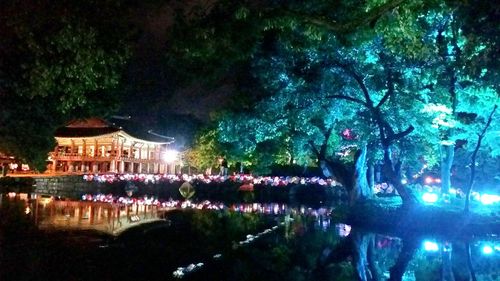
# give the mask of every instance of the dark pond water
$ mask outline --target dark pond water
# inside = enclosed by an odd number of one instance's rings
[[[165,214],[165,221],[146,224],[127,230],[116,238],[89,231],[38,231],[23,212],[24,208],[22,204],[4,202],[0,208],[0,280],[293,280],[387,280],[392,277],[396,280],[472,280],[472,275],[478,280],[500,280],[500,238],[494,233],[485,233],[478,236],[468,237],[458,233],[444,237],[429,233],[418,237],[400,230],[396,233],[389,231],[364,229],[335,222],[336,207],[320,208],[309,208],[305,206],[290,207],[282,204],[242,204],[221,210],[174,210]]]

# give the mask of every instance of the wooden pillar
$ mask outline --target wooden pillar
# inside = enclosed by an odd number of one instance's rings
[[[148,143],[146,150],[147,155],[146,156],[146,173],[151,173],[150,168],[150,147]]]
[[[98,162],[93,162],[91,163],[92,167],[92,172],[94,173],[98,173]]]
[[[123,157],[124,144],[125,140],[122,140],[119,144],[118,158],[119,157]]]
[[[82,153],[82,154],[84,157],[87,156],[87,152],[86,141],[84,138],[82,141],[83,142]]]
[[[119,171],[120,173],[124,173],[124,163],[123,156],[124,144],[125,140],[123,139],[120,144],[119,155]]]
[[[35,205],[35,225],[38,225],[39,209],[39,195],[37,194],[35,194],[35,200],[36,198]],[[0,195],[0,207],[1,209],[1,203],[3,199],[1,193]]]
[[[110,161],[110,165],[109,172],[115,173],[116,171],[117,173],[116,165],[116,161],[115,159],[111,159]]]
[[[52,165],[51,170],[54,174],[57,170],[58,161],[56,159],[52,159]]]
[[[110,161],[109,172],[113,172],[113,173],[117,172],[116,161],[117,163],[117,154],[115,151],[115,138],[113,137],[111,144],[110,150],[110,154],[105,156],[109,157]]]
[[[83,207],[81,204],[78,208],[78,223],[80,224],[83,217]]]
[[[128,157],[130,158],[134,158],[132,152],[133,154],[133,148],[135,144],[135,143],[132,142],[130,146],[129,147],[129,153]]]
[[[155,173],[161,173],[161,168],[158,160],[160,159],[159,154],[160,154],[160,150],[158,145],[155,145],[154,151],[155,150],[154,154],[154,158],[156,163],[155,164],[156,168],[155,169]]]
[[[102,206],[99,205],[98,207],[97,214],[97,223],[101,222],[102,218]]]
[[[89,219],[90,225],[93,225],[94,224],[95,208],[93,205],[90,205]]]
[[[56,171],[56,169],[58,161],[56,160],[58,156],[58,149],[59,145],[57,143],[56,145],[53,152],[53,156],[52,163],[51,172],[55,173]]]
[[[96,157],[98,156],[98,141],[96,137],[94,140],[94,144],[93,155],[91,156]]]
[[[127,205],[125,206],[126,210],[126,213],[127,221],[130,222],[130,210],[129,205]]]
[[[125,162],[122,160],[120,160],[119,163],[119,173],[124,173],[125,171]]]
[[[116,210],[117,224],[120,225],[121,225],[121,219],[120,221],[121,214],[120,205],[117,205]]]
[[[112,210],[113,212],[112,205],[110,208],[109,205],[107,209],[106,210],[107,222],[109,225],[112,221],[111,219],[112,217]]]
[[[87,155],[87,153],[86,140],[83,139],[82,157],[81,170],[82,172],[86,172],[85,159]]]

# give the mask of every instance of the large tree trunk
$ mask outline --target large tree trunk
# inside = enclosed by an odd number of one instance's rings
[[[375,168],[373,163],[370,163],[368,166],[368,184],[370,189],[373,190],[375,185]]]
[[[357,275],[357,279],[363,281],[376,281],[378,276],[377,272],[372,272],[372,268],[376,270],[374,264],[370,265],[369,261],[373,261],[373,259],[368,256],[370,246],[373,246],[374,240],[374,234],[364,234],[357,232],[350,234],[353,235],[353,241],[354,247],[353,256],[353,260]]]
[[[444,193],[448,193],[451,186],[451,170],[454,158],[454,145],[442,145],[441,148],[441,192]]]
[[[324,176],[327,177],[334,177],[337,181],[341,183],[348,193],[350,203],[352,206],[355,202],[369,198],[373,195],[372,190],[368,184],[366,172],[367,170],[366,166],[367,146],[364,145],[356,152],[354,165],[343,164],[340,160],[334,159],[328,159],[326,155],[328,141],[333,129],[329,128],[325,133],[325,138],[319,150],[311,140],[309,143],[317,157]]]
[[[408,264],[411,260],[416,250],[418,245],[418,241],[410,238],[411,239],[403,239],[403,246],[396,262],[390,269],[390,276],[389,281],[402,281],[402,277],[406,269]]]
[[[465,245],[467,257],[467,263],[470,275],[471,280],[473,281],[477,281],[476,275],[472,263],[471,249],[470,244],[469,242],[466,242]]]
[[[406,187],[406,186],[401,183],[401,163],[394,164],[391,155],[389,146],[384,146],[384,159],[383,170],[386,177],[389,183],[393,185],[396,190],[401,198],[403,202],[403,206],[407,207],[413,205],[417,202],[415,197],[410,192]]]
[[[464,210],[467,214],[469,211],[470,197],[471,191],[473,187],[475,179],[475,177],[476,157],[480,147],[483,139],[490,125],[496,110],[498,106],[494,104],[494,106],[481,133],[478,134],[478,140],[475,148],[472,154],[471,159],[471,171],[469,183],[467,187],[466,193],[466,197]]]
[[[446,249],[442,246],[441,253],[442,258],[441,279],[443,281],[455,281],[455,279],[452,268],[452,263],[451,258],[452,252],[452,248]]]
[[[351,195],[352,195],[351,200],[351,204],[360,201],[365,200],[372,197],[372,190],[368,183],[367,176],[366,171],[367,173],[366,161],[367,149],[366,145],[359,150],[355,158],[355,170],[354,174],[353,185]]]
[[[339,263],[352,257],[352,264],[355,269],[356,280],[365,281],[378,281],[380,278],[374,256],[375,238],[375,234],[372,233],[360,232],[355,229],[353,229],[347,239],[346,239],[341,242],[333,249],[325,249],[322,256],[318,259],[315,280],[323,280],[325,276],[324,273],[326,267],[332,263]]]
[[[323,170],[323,174],[327,177],[333,177],[342,184],[348,193],[350,205],[354,205],[357,202],[365,200],[373,196],[373,192],[368,183],[366,172],[367,171],[366,164],[367,149],[365,145],[359,150],[357,151],[354,165],[347,165],[339,161],[326,159],[320,160],[320,166]]]

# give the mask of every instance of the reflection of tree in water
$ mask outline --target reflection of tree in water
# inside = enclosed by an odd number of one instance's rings
[[[348,238],[341,243],[337,244],[335,248],[329,252],[328,256],[321,258],[316,273],[323,277],[326,268],[332,264],[338,264],[346,261],[350,261],[354,270],[354,278],[358,280],[367,281],[373,281],[384,280],[384,273],[389,272],[389,280],[402,280],[403,275],[417,248],[418,242],[414,239],[396,239],[388,237],[380,237],[373,233],[358,231],[354,228],[351,232]]]
[[[223,265],[227,275],[216,280],[289,280],[293,281],[306,280],[352,280],[352,270],[347,263],[339,266],[332,266],[323,279],[318,279],[314,272],[319,258],[325,248],[338,244],[342,240],[331,228],[325,231],[314,217],[299,215],[291,215],[293,222],[279,229],[277,235],[267,235],[262,237],[249,246],[238,248],[225,259],[229,264]]]
[[[464,241],[460,239],[451,241],[441,240],[434,242],[436,246],[435,250],[423,250],[423,237],[405,236],[402,239],[360,231],[354,228],[347,238],[336,243],[328,245],[319,256],[315,274],[317,280],[345,280],[341,278],[330,279],[329,276],[336,276],[332,272],[338,271],[339,268],[344,268],[343,272],[347,272],[350,267],[352,271],[352,279],[344,279],[349,280],[376,281],[381,280],[452,281],[479,280],[498,280],[499,268],[499,260],[494,257],[488,257],[481,253],[481,242],[476,242],[472,247],[469,241]]]

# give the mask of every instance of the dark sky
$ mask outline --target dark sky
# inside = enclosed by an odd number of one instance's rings
[[[176,12],[189,14],[192,8],[198,5],[200,1],[182,1],[182,3],[170,3],[152,6],[145,5],[134,10],[133,21],[141,30],[133,56],[130,61],[125,79],[127,90],[124,95],[122,108],[117,115],[122,116],[131,116],[130,120],[114,120],[125,128],[129,127],[139,133],[147,128],[168,136],[174,136],[177,140],[177,144],[181,146],[190,141],[195,131],[208,121],[210,112],[223,106],[230,98],[233,88],[230,82],[215,88],[207,88],[200,83],[194,82],[190,85],[180,86],[172,70],[165,66],[165,58],[172,40],[182,39],[169,37],[169,32],[173,25]]]

